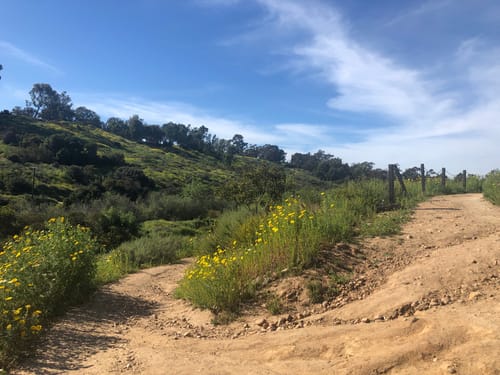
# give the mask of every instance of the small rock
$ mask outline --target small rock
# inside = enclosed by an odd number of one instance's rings
[[[458,371],[453,367],[448,367],[448,373],[453,374],[454,374]]]
[[[440,303],[439,304],[438,300],[434,299],[432,299],[429,304],[430,307],[434,307],[439,305]]]
[[[244,329],[249,329],[250,327],[248,323],[245,323],[243,326]]]
[[[277,325],[280,326],[285,326],[288,321],[286,317],[281,317],[278,322]]]
[[[471,300],[473,300],[478,298],[483,295],[482,294],[481,292],[476,292],[478,291],[469,293],[468,299]]]
[[[369,323],[372,321],[368,318],[362,318],[361,321],[363,323]]]
[[[258,319],[255,323],[256,325],[261,327],[267,324],[267,320],[263,318]]]
[[[478,262],[475,260],[476,259],[472,260],[472,264],[476,264]]]

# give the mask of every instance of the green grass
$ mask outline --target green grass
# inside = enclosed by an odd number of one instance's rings
[[[483,193],[485,198],[486,198],[496,205],[500,205],[500,170],[494,170],[487,174],[483,184]]]
[[[246,211],[233,212],[225,219],[221,218],[213,232],[212,243],[219,241],[214,250],[204,249],[205,255],[200,256],[194,266],[188,270],[177,291],[179,297],[188,299],[197,306],[210,309],[216,313],[223,311],[237,312],[243,302],[254,297],[256,291],[265,277],[293,272],[297,273],[313,264],[322,244],[334,244],[340,241],[349,241],[355,236],[360,223],[367,217],[371,217],[385,195],[383,185],[375,182],[368,182],[357,184],[348,184],[340,188],[318,194],[316,197],[309,196],[307,203],[297,197],[290,197],[281,204],[270,207],[269,211],[253,215]]]
[[[381,212],[362,222],[360,226],[360,235],[368,237],[394,235],[400,233],[402,225],[408,221],[411,216],[411,210],[397,210],[395,211]]]

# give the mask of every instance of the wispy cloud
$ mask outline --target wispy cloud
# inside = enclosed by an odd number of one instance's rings
[[[335,95],[328,100],[327,106],[335,111],[374,114],[386,119],[387,127],[376,126],[366,133],[362,141],[338,143],[328,145],[323,127],[317,134],[318,147],[343,154],[346,159],[354,161],[371,160],[384,164],[388,162],[415,163],[424,157],[435,162],[447,163],[479,168],[483,171],[498,164],[498,153],[495,146],[500,140],[499,122],[500,108],[497,98],[500,85],[500,51],[487,45],[479,38],[467,40],[457,47],[457,62],[451,55],[446,67],[455,71],[480,100],[472,100],[471,92],[454,90],[455,75],[445,73],[437,78],[428,72],[403,65],[393,58],[362,44],[351,36],[342,15],[334,8],[319,1],[306,2],[291,0],[256,0],[267,10],[270,19],[263,27],[273,31],[292,34],[301,33],[301,37],[287,44],[289,60],[284,63],[291,65],[298,71],[308,75],[319,73],[324,81],[330,84]],[[450,0],[426,3],[398,17],[412,17],[440,11],[451,4]],[[291,134],[301,135],[302,129],[309,129],[305,123],[297,127],[283,127]],[[482,167],[477,160],[487,160],[491,160]],[[316,128],[311,124],[311,138],[315,135]],[[256,31],[256,35],[264,34],[261,29]],[[471,158],[469,152],[474,153],[475,157]]]
[[[30,53],[6,41],[0,40],[0,53],[7,55],[31,65],[39,67],[50,71],[54,73],[61,74],[61,70],[54,66],[42,60]]]
[[[163,124],[171,121],[188,125],[195,127],[206,126],[212,134],[216,135],[220,138],[230,139],[236,134],[242,134],[247,142],[259,144],[268,143],[279,144],[279,136],[276,132],[276,128],[272,126],[266,132],[249,122],[229,118],[212,114],[207,110],[195,107],[189,104],[178,102],[159,102],[137,97],[126,97],[118,94],[104,94],[100,95],[78,94],[73,96],[75,101],[92,109],[105,118],[114,117],[126,119],[135,114],[150,124]]]
[[[423,16],[433,12],[439,11],[443,8],[449,6],[452,2],[452,0],[428,0],[411,9],[410,9],[399,14],[394,17],[386,23],[386,26],[391,26],[405,21],[409,19]]]

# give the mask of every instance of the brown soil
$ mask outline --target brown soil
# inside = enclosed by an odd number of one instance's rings
[[[304,277],[291,277],[279,282],[271,282],[267,289],[284,300],[289,311],[274,317],[261,306],[254,306],[238,320],[226,326],[212,324],[213,316],[172,297],[173,290],[190,261],[141,271],[100,290],[90,303],[74,309],[52,327],[35,352],[14,374],[235,374],[500,374],[500,209],[483,200],[479,194],[436,197],[420,205],[401,235],[367,240],[355,246],[340,245],[334,249],[336,256],[349,264],[351,274],[349,282],[340,288],[340,294],[321,304],[309,305],[305,296]]]

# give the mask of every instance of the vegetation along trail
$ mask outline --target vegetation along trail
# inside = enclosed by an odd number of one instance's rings
[[[494,206],[477,194],[437,196],[418,206],[413,218],[399,235],[388,238],[371,238],[355,246],[341,245],[335,250],[363,259],[354,266],[354,275],[335,299],[323,304],[299,306],[296,312],[275,317],[262,308],[256,307],[231,324],[213,326],[210,312],[194,309],[185,302],[174,298],[173,291],[190,261],[144,270],[105,287],[87,304],[69,311],[42,340],[34,356],[12,373],[17,374],[197,374],[500,374],[500,298],[498,292],[500,284],[500,207]],[[273,286],[287,293],[300,284],[295,277],[277,283]]]

